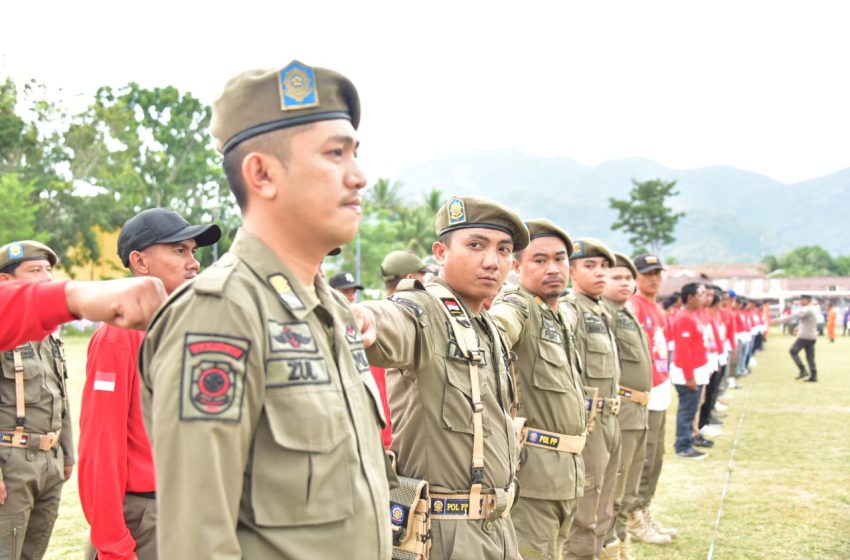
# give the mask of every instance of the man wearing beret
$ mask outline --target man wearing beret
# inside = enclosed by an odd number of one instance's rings
[[[439,280],[424,286],[418,283],[397,292],[388,300],[367,302],[357,307],[370,362],[382,367],[399,369],[388,381],[393,428],[392,450],[396,453],[398,475],[430,482],[432,531],[431,558],[437,560],[452,558],[494,560],[517,558],[516,536],[509,513],[517,492],[514,480],[518,451],[511,411],[515,399],[507,349],[492,318],[484,308],[484,301],[497,295],[511,267],[512,252],[524,250],[530,240],[526,226],[514,212],[490,200],[471,197],[453,197],[438,212],[435,225],[438,238],[432,251],[441,268]]]
[[[0,548],[0,559],[41,559],[45,554],[57,515],[63,484],[71,476],[75,459],[71,417],[67,399],[65,381],[67,376],[63,342],[55,332],[41,341],[30,341],[0,355],[0,524],[11,537],[9,548]],[[50,248],[36,241],[27,240],[9,243],[0,247],[0,281],[17,280],[44,282],[52,279],[52,267],[58,263],[58,257]]]
[[[519,287],[504,291],[489,310],[505,332],[506,343],[518,357],[516,369],[521,400],[518,414],[527,420],[522,437],[523,446],[521,468],[518,474],[522,496],[511,512],[516,530],[522,558],[543,558],[560,560],[562,548],[568,537],[584,485],[584,464],[581,454],[585,444],[587,426],[585,400],[576,351],[576,339],[559,307],[559,298],[569,279],[569,258],[573,250],[573,242],[566,232],[546,219],[527,221],[531,242],[527,248],[515,255],[515,267],[519,277]]]
[[[603,297],[613,317],[610,326],[617,342],[621,377],[618,393],[622,402],[618,417],[622,440],[620,465],[614,497],[614,511],[616,516],[611,525],[603,552],[605,558],[632,560],[631,541],[627,533],[627,515],[632,509],[637,497],[637,491],[645,457],[647,425],[647,405],[649,401],[652,378],[652,368],[647,337],[628,302],[634,293],[637,270],[630,258],[621,253],[615,252],[616,264],[610,270]]]
[[[407,251],[393,251],[384,258],[381,265],[381,274],[384,281],[387,297],[392,296],[401,281],[405,279],[410,279],[423,282],[427,271],[427,265],[418,256],[411,252]]]
[[[585,488],[567,545],[567,558],[589,560],[600,555],[605,537],[613,517],[613,500],[620,453],[620,431],[617,419],[620,403],[618,392],[620,369],[616,342],[611,329],[614,319],[601,300],[606,285],[609,269],[617,264],[614,255],[601,241],[589,237],[576,240],[570,264],[573,292],[561,300],[563,309],[570,320],[578,341],[579,354],[583,368],[582,376],[591,409],[591,431],[583,452],[585,467]]]
[[[104,325],[95,332],[89,343],[80,417],[80,457],[78,475],[81,506],[91,528],[86,555],[87,560],[156,560],[156,521],[154,465],[150,443],[143,423],[137,363],[144,332]],[[161,279],[168,294],[196,276],[200,266],[194,255],[198,247],[213,245],[222,233],[217,225],[191,225],[177,213],[161,208],[151,208],[143,211],[126,221],[118,237],[118,255],[134,276],[152,276]]]
[[[156,467],[159,558],[173,560],[315,558],[388,559],[391,553],[388,481],[380,433],[383,417],[378,394],[348,302],[317,274],[324,256],[355,237],[361,213],[360,192],[367,182],[356,161],[359,102],[355,86],[340,73],[294,61],[281,69],[244,72],[230,80],[213,107],[211,131],[223,156],[226,176],[244,217],[228,254],[175,292],[152,323],[141,352],[142,391]]]

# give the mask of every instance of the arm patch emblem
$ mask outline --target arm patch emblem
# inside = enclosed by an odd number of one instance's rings
[[[222,335],[186,333],[181,374],[180,399],[180,420],[219,420],[239,423],[244,395],[246,369],[251,344],[249,340]]]

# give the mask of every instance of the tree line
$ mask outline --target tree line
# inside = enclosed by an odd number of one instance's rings
[[[61,257],[66,269],[79,265],[102,262],[103,257],[113,255],[116,248],[98,246],[97,231],[115,232],[127,218],[148,207],[161,206],[175,210],[192,223],[219,223],[224,233],[217,247],[200,249],[198,257],[205,266],[229,248],[241,218],[221,168],[221,156],[213,149],[208,130],[212,109],[190,94],[170,86],[146,88],[134,82],[122,87],[100,86],[83,110],[72,114],[50,97],[45,87],[33,81],[19,86],[8,78],[0,84],[0,243],[16,239],[35,239],[50,245]],[[444,194],[434,188],[414,200],[405,196],[400,182],[380,178],[363,195],[363,218],[358,239],[343,248],[343,255],[329,259],[330,270],[360,271],[360,282],[369,287],[381,287],[380,262],[389,251],[407,248],[423,257],[430,254],[435,214],[443,202]],[[671,211],[666,202],[676,195],[676,181],[655,180],[635,181],[627,199],[609,199],[610,207],[619,213],[611,229],[627,232],[634,254],[650,251],[657,253],[675,241],[674,229],[684,214]],[[763,260],[768,270],[789,276],[850,275],[850,257],[833,257],[817,246],[799,248],[781,257],[768,256]]]

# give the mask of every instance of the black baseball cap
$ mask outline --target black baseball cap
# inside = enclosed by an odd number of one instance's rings
[[[329,283],[332,288],[340,290],[343,289],[349,289],[354,288],[360,290],[364,290],[363,286],[357,284],[355,277],[350,272],[340,272],[330,278]]]
[[[123,264],[129,268],[129,255],[134,251],[140,251],[154,244],[167,243],[175,243],[191,239],[195,240],[199,247],[208,246],[217,242],[221,236],[221,231],[218,225],[191,225],[181,216],[175,212],[162,208],[152,208],[143,211],[125,222],[118,237],[118,253]]]
[[[632,260],[639,274],[644,274],[656,270],[666,270],[661,260],[657,255],[651,254],[643,254]]]

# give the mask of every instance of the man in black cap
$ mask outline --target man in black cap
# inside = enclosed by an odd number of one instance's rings
[[[221,231],[218,225],[191,225],[177,213],[163,208],[152,208],[143,211],[126,221],[118,237],[118,252],[123,264],[132,271],[134,276],[155,276],[162,280],[168,293],[172,292],[184,282],[196,276],[200,266],[194,255],[197,248],[211,245],[217,242],[221,236]]]
[[[355,303],[357,298],[357,290],[364,290],[363,286],[358,284],[354,276],[348,272],[341,272],[331,277],[329,281],[330,286],[341,293],[351,303]]]
[[[80,420],[80,465],[78,475],[81,505],[91,528],[90,541],[85,558],[109,557],[145,560],[156,560],[156,515],[154,466],[150,443],[142,420],[137,358],[145,332],[104,325],[94,333],[89,346]],[[220,240],[221,230],[217,225],[191,225],[177,213],[161,208],[153,208],[144,211],[126,221],[118,237],[118,252],[123,263],[137,276],[152,276],[161,279],[169,294],[197,274],[200,265],[193,255],[198,247],[210,245]]]

